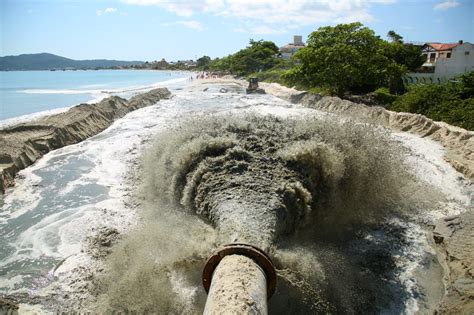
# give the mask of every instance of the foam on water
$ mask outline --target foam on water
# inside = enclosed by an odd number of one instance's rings
[[[7,238],[3,240],[10,249],[1,260],[2,272],[0,287],[3,292],[15,292],[8,285],[3,285],[10,277],[29,272],[28,268],[21,270],[10,270],[10,266],[26,259],[40,259],[47,256],[53,260],[48,266],[53,267],[55,262],[72,254],[79,254],[86,235],[96,227],[102,225],[113,226],[121,230],[134,222],[134,212],[123,205],[124,196],[127,192],[124,181],[124,175],[129,167],[128,163],[135,162],[137,156],[148,137],[170,124],[179,112],[173,101],[165,101],[132,113],[123,119],[116,122],[104,132],[81,143],[50,152],[32,166],[20,172],[14,188],[7,191],[1,213],[2,235]],[[177,85],[184,80],[178,79],[172,82]],[[16,289],[23,288],[19,284]]]
[[[405,153],[405,159],[408,169],[420,180],[437,188],[445,197],[437,206],[419,217],[419,222],[433,224],[442,217],[456,215],[466,210],[470,203],[470,193],[473,189],[473,184],[444,160],[445,149],[439,144],[429,139],[422,138],[406,133],[392,133],[393,138],[402,143],[409,151]],[[418,298],[424,293],[419,289],[423,285],[428,285],[426,279],[417,280],[417,274],[424,269],[419,267],[429,265],[429,260],[436,256],[430,240],[430,235],[422,225],[417,223],[394,220],[395,225],[404,227],[407,246],[397,257],[397,265],[400,270],[398,274],[408,293],[406,304],[407,313],[412,314],[420,311],[425,313],[427,305]],[[432,289],[439,299],[444,289],[441,285],[436,288]],[[440,269],[436,272],[430,276],[442,277]],[[434,304],[438,301],[429,301]]]
[[[406,162],[420,180],[435,186],[442,191],[445,196],[450,200],[467,206],[470,202],[469,193],[469,181],[444,160],[445,149],[441,145],[429,139],[424,139],[408,133],[393,133],[393,137],[398,140],[412,152],[406,154]],[[449,215],[456,214],[447,212],[443,215]],[[446,208],[449,212],[450,207]]]

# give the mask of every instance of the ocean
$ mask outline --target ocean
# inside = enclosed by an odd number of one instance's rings
[[[339,171],[342,161],[356,173],[360,169],[376,173],[381,158],[369,151],[395,153],[369,138],[379,134],[405,148],[399,151],[408,171],[421,184],[434,185],[436,194],[444,198],[438,209],[424,208],[422,221],[430,222],[444,215],[459,213],[467,202],[466,181],[444,159],[444,149],[437,143],[405,133],[387,133],[381,128],[372,129],[337,116],[291,103],[270,95],[247,95],[242,87],[227,83],[192,84],[187,78],[189,73],[97,71],[63,73],[67,76],[89,73],[103,78],[66,85],[15,85],[33,102],[44,95],[99,97],[92,92],[84,94],[67,94],[69,90],[101,91],[115,88],[122,95],[147,88],[146,83],[166,84],[174,96],[128,114],[99,134],[80,143],[49,152],[33,165],[19,172],[14,187],[7,189],[0,213],[0,296],[13,298],[20,302],[21,309],[46,313],[81,311],[104,312],[103,305],[108,309],[165,312],[161,307],[172,313],[200,314],[205,296],[201,283],[202,267],[222,231],[203,213],[196,215],[197,209],[167,209],[157,205],[160,198],[182,194],[182,200],[194,200],[186,194],[202,191],[194,186],[213,182],[212,171],[227,178],[214,178],[215,186],[208,187],[214,193],[226,188],[230,198],[247,182],[256,191],[268,184],[269,190],[261,192],[263,207],[276,204],[274,193],[287,188],[289,201],[301,186],[283,181],[295,178],[292,172],[279,164],[278,154],[296,159],[294,163],[306,163],[316,170],[321,165],[330,171],[325,176],[344,176]],[[394,314],[428,312],[429,302],[426,297],[442,289],[439,266],[435,266],[429,233],[420,222],[392,216],[381,226],[364,226],[353,239],[338,243],[330,236],[319,234],[319,241],[309,244],[300,241],[302,231],[328,231],[337,229],[340,225],[316,221],[302,222],[297,231],[283,237],[276,245],[274,255],[281,268],[277,293],[269,302],[269,310],[276,314],[290,313],[296,309],[304,313],[314,313],[313,307],[321,307],[318,294],[327,292],[330,306],[337,310],[360,309],[372,303],[380,313]],[[384,173],[380,172],[353,187],[372,187],[375,192],[383,192],[378,185]],[[296,136],[309,121],[321,135],[312,138]],[[148,187],[150,201],[137,200],[136,194],[142,192],[144,185]],[[364,138],[363,147],[351,146],[353,134]],[[422,281],[430,277],[440,279],[433,290]],[[35,90],[63,91],[63,94],[27,94]],[[91,297],[90,292],[96,292],[97,279],[108,288]],[[334,185],[321,183],[321,190],[336,194]],[[41,82],[41,74],[54,79],[56,72],[31,73]],[[398,182],[391,182],[389,188],[404,189],[402,175]],[[104,79],[120,73],[131,78],[114,81]],[[245,222],[245,216],[229,216],[237,223]],[[411,199],[418,192],[409,190],[403,196]],[[367,279],[381,286],[364,287]],[[107,81],[110,87],[90,88]],[[180,177],[186,182],[183,187],[174,181]],[[226,150],[215,149],[220,145],[234,146]],[[324,156],[330,153],[335,157],[325,161]],[[212,203],[220,200],[210,193]],[[317,150],[315,159],[308,148]],[[190,173],[179,173],[181,167]],[[346,185],[353,179],[345,177]]]
[[[129,70],[80,70],[76,71],[0,71],[0,123],[9,119],[46,111],[56,112],[64,110],[74,105],[85,102],[94,102],[111,95],[128,96],[132,93],[140,92],[149,87],[181,80],[190,77],[189,72],[171,71]]]

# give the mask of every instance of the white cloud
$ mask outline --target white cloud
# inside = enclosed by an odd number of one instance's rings
[[[365,10],[355,10],[345,15],[335,19],[336,24],[337,23],[343,23],[362,22],[372,22],[376,21],[375,17],[374,17]]]
[[[456,0],[446,0],[448,1],[441,2],[434,6],[434,10],[446,10],[452,8],[454,8],[460,5],[460,3]]]
[[[359,21],[364,23],[376,21],[375,17],[368,11],[373,4],[384,5],[394,3],[396,0],[185,0],[181,1],[159,0],[122,0],[122,2],[133,5],[155,5],[179,16],[189,17],[197,13],[208,13],[218,16],[229,18],[235,18],[244,25],[235,28],[239,31],[253,32],[257,34],[280,34],[304,26],[325,23],[335,23]]]
[[[99,17],[100,16],[104,14],[109,14],[116,13],[118,11],[117,8],[110,7],[108,8],[107,8],[103,10],[97,10],[96,13]]]
[[[217,10],[222,7],[224,3],[223,0],[187,0],[181,1],[159,0],[123,0],[121,1],[127,4],[140,5],[146,6],[147,5],[153,5],[158,6],[162,8],[179,16],[187,17],[191,16],[197,12],[212,12]]]
[[[161,25],[168,27],[177,25],[181,25],[185,27],[199,31],[203,31],[204,30],[204,26],[198,21],[192,20],[180,20],[182,21],[177,21],[169,23],[164,23]]]
[[[112,13],[117,12],[117,9],[115,8],[106,8],[104,11],[104,13]]]
[[[261,26],[257,26],[251,27],[246,31],[249,33],[261,35],[276,35],[286,33],[286,30],[279,28],[272,27],[267,25],[263,25]]]

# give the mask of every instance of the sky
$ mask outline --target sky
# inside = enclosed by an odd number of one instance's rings
[[[455,42],[459,40],[474,43],[474,0],[272,0],[56,0],[0,0],[0,56],[47,52],[74,59],[108,59],[149,61],[165,59],[169,61],[196,59],[204,55],[214,58],[231,54],[248,45],[249,40],[271,40],[279,46],[292,42],[294,35],[302,35],[304,41],[309,34],[322,26],[360,21],[384,39],[390,29],[402,35],[405,41],[424,42]]]

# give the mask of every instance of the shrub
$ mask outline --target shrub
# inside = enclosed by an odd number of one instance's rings
[[[474,103],[473,92],[474,72],[466,74],[455,80],[440,85],[434,84],[410,86],[407,93],[397,98],[390,107],[391,110],[400,111],[423,114],[432,119],[442,121],[470,130],[474,130]]]
[[[285,72],[285,70],[277,69],[273,69],[271,70],[254,73],[250,76],[256,77],[261,81],[272,82],[281,83],[282,81],[281,75]]]
[[[397,101],[398,96],[390,93],[388,88],[384,87],[380,88],[378,88],[378,89],[374,91],[374,97],[377,102],[377,103],[385,105],[391,105],[396,99]]]

